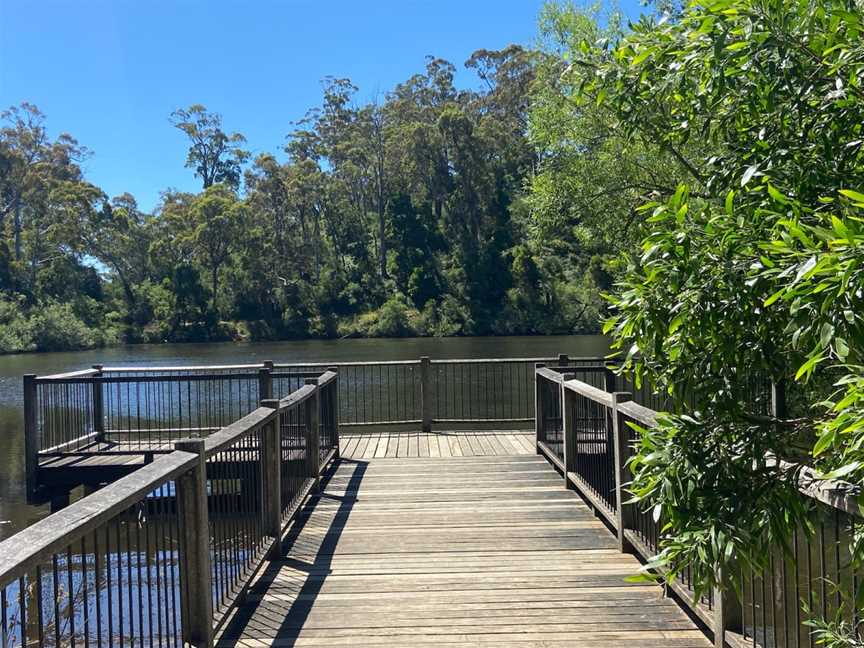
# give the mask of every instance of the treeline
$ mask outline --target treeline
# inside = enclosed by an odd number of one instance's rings
[[[529,129],[531,98],[537,91],[539,61],[545,56],[514,45],[500,51],[477,50],[465,64],[477,76],[477,90],[454,86],[455,65],[440,59],[428,58],[425,70],[395,87],[380,100],[362,103],[349,79],[326,78],[322,103],[294,125],[283,151],[250,157],[242,134],[225,131],[220,115],[198,105],[173,112],[165,128],[177,127],[189,138],[186,165],[202,181],[200,194],[165,190],[154,213],[143,213],[129,193],[111,198],[85,178],[80,167],[89,152],[71,136],[49,137],[44,114],[26,102],[5,112],[0,137],[0,289],[0,351],[78,348],[120,342],[137,342],[361,336],[519,334],[553,334],[596,330],[601,309],[597,286],[607,287],[602,243],[553,245],[532,225],[530,189],[543,160]]]

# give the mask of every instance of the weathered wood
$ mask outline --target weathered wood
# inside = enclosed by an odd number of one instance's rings
[[[430,358],[427,356],[421,356],[420,361],[421,404],[422,431],[426,432],[430,432],[432,428],[433,408],[434,397],[432,391],[432,384],[433,384]]]
[[[618,408],[621,414],[632,419],[641,425],[651,427],[656,426],[656,420],[657,412],[639,404],[633,401],[628,401],[619,403]]]
[[[774,418],[779,419],[783,419],[787,418],[788,412],[786,398],[785,380],[772,381],[771,386],[771,413]]]
[[[281,499],[281,464],[282,460],[281,435],[278,416],[279,402],[274,399],[265,399],[260,402],[262,407],[278,412],[264,427],[262,436],[263,444],[262,458],[263,476],[263,491],[264,504],[262,508],[264,512],[264,533],[278,540],[281,536],[282,526]],[[281,554],[279,541],[273,543],[269,557],[276,560]]]
[[[608,365],[604,365],[603,374],[603,390],[609,393],[614,393],[617,389],[617,377],[614,371]]]
[[[258,373],[259,393],[259,401],[269,400],[273,398],[272,362],[269,362],[270,366],[266,366],[260,369]]]
[[[575,374],[566,373],[562,375],[562,381],[560,387],[560,391],[563,425],[563,443],[564,465],[563,476],[565,487],[571,488],[571,481],[567,478],[568,473],[575,471],[577,454],[575,430],[574,405],[575,396],[574,392],[565,388],[565,381],[575,379]]]
[[[304,433],[306,452],[306,473],[313,481],[312,492],[318,492],[320,484],[320,447],[319,424],[319,407],[317,379],[308,379],[305,386],[313,388],[312,394],[304,401],[305,413],[305,426]]]
[[[91,496],[79,500],[57,513],[35,523],[0,543],[0,588],[11,580],[34,568],[36,564],[56,553],[62,551],[145,497],[159,486],[190,470],[196,458],[186,452],[175,452],[141,468],[131,475],[104,487]]]
[[[334,373],[336,384],[334,388],[333,398],[334,404],[333,420],[334,430],[333,428],[334,442],[336,451],[335,458],[339,460],[341,451],[340,448],[340,416],[341,412],[340,408],[339,385],[339,376],[338,367],[333,366],[328,367],[328,371]]]
[[[375,460],[341,464],[320,497],[314,499],[286,535],[287,559],[259,577],[246,604],[222,633],[219,646],[483,646],[626,648],[670,647],[707,648],[710,644],[694,624],[658,586],[626,583],[624,578],[640,569],[636,558],[616,553],[614,538],[574,493],[564,490],[540,457],[532,456]],[[521,473],[507,468],[513,462],[547,477],[561,500],[519,496],[526,486]],[[466,480],[477,470],[491,479],[457,491],[453,500],[449,481],[467,465]],[[403,474],[408,481],[422,467],[424,499],[417,500],[417,491],[393,485],[394,474]]]
[[[543,425],[544,414],[542,406],[542,396],[540,384],[540,380],[535,377],[534,402],[535,424],[535,447],[537,455],[542,453],[540,446],[543,435],[542,425]],[[535,364],[535,376],[540,375],[541,371],[545,366],[542,362]]]
[[[28,500],[32,500],[38,488],[38,478],[39,462],[38,455],[40,442],[38,434],[37,409],[36,374],[28,374],[23,377],[24,430],[25,476]]]
[[[176,443],[176,450],[197,455],[194,468],[184,473],[175,483],[181,539],[180,549],[181,615],[183,641],[199,648],[210,648],[213,644],[213,617],[210,546],[208,513],[205,442],[201,440],[184,440]]]
[[[599,389],[581,381],[572,379],[564,382],[564,387],[593,401],[608,407],[612,407],[612,394],[601,389]]]
[[[736,592],[735,585],[729,576],[720,571],[716,580],[722,585],[714,589],[714,623],[712,629],[714,633],[714,648],[724,648],[727,644],[727,632],[740,634],[743,627],[743,612],[741,602]]]
[[[98,440],[104,440],[104,417],[103,396],[102,383],[99,381],[94,381],[92,385],[92,410],[94,431]],[[102,366],[97,364],[92,366],[94,372],[92,377],[99,378],[103,377]]]
[[[633,505],[624,503],[629,499],[626,486],[633,479],[628,464],[630,456],[629,434],[627,425],[620,411],[620,405],[629,401],[632,397],[631,393],[615,392],[613,396],[612,412],[614,445],[615,487],[617,507],[616,514],[616,527],[619,551],[626,553],[632,552],[632,548],[626,538],[625,529],[633,528],[634,518],[634,512]]]

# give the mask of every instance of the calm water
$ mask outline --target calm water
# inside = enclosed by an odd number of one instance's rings
[[[608,342],[601,336],[552,336],[544,337],[434,338],[347,340],[331,341],[300,341],[246,344],[231,343],[205,344],[142,345],[78,352],[0,356],[0,540],[47,515],[47,507],[32,507],[25,503],[23,451],[22,375],[28,373],[43,375],[85,368],[95,363],[110,365],[165,365],[255,363],[270,359],[277,362],[376,361],[417,359],[423,354],[434,358],[478,358],[551,356],[567,352],[571,357],[604,355]]]

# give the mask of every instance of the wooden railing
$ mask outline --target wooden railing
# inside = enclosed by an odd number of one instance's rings
[[[864,523],[855,488],[849,483],[817,479],[813,471],[805,468],[799,471],[801,496],[810,499],[816,511],[815,534],[799,530],[789,541],[789,551],[778,548],[761,574],[744,569],[732,577],[730,586],[695,600],[689,570],[669,584],[680,600],[714,633],[716,646],[747,646],[799,648],[817,645],[806,620],[813,618],[834,619],[838,614],[855,626],[860,622],[859,611],[853,600],[862,576],[851,566],[851,539]],[[638,504],[629,503],[626,488],[631,478],[627,462],[639,438],[631,422],[643,428],[656,426],[657,412],[631,400],[631,393],[601,389],[576,378],[569,366],[540,367],[535,370],[535,396],[537,413],[535,426],[537,448],[561,473],[567,487],[576,490],[617,535],[620,550],[634,553],[646,562],[659,552],[662,521]],[[773,388],[773,409],[782,407],[782,392]]]
[[[24,376],[25,462],[29,495],[33,496],[40,482],[38,475],[40,459],[78,455],[137,455],[154,456],[171,450],[172,441],[181,437],[205,437],[258,408],[259,401],[299,390],[307,380],[334,368],[342,378],[326,397],[335,401],[341,426],[360,431],[382,426],[420,427],[427,432],[436,424],[452,429],[461,426],[498,426],[530,428],[534,421],[533,373],[536,362],[566,363],[588,381],[603,364],[602,358],[572,358],[562,354],[555,358],[529,358],[434,360],[427,357],[408,361],[286,364],[269,362],[239,365],[156,367],[106,367],[98,365],[86,370],[48,376]]]
[[[177,440],[173,451],[0,543],[0,646],[95,646],[212,646],[214,635],[267,556],[278,556],[281,533],[317,485],[323,470],[338,453],[338,373],[327,370],[282,400],[265,399],[259,406],[204,439]]]

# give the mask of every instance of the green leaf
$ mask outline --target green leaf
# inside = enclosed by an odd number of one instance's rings
[[[858,192],[853,190],[841,189],[839,193],[857,202],[864,203],[864,194]]]
[[[800,379],[801,377],[812,372],[816,365],[824,359],[824,357],[820,355],[816,355],[811,357],[803,364],[799,368],[795,375],[796,380]]]
[[[813,456],[816,457],[820,455],[834,443],[835,435],[833,430],[821,435],[814,446],[812,452]]]
[[[741,179],[741,187],[747,186],[746,185],[758,171],[758,166],[759,165],[755,164],[746,169]]]
[[[845,339],[841,337],[837,337],[835,340],[835,351],[838,357],[841,361],[845,361],[848,356],[849,352],[849,348],[847,343]]]
[[[768,182],[767,190],[772,199],[783,204],[787,204],[790,202],[788,198],[775,188]]]
[[[832,215],[831,217],[833,229],[836,232],[838,236],[845,238],[848,236],[848,229],[845,223],[835,215]]]
[[[730,190],[727,195],[725,201],[725,210],[728,215],[731,216],[733,215],[733,209],[734,197],[735,193],[734,190]]]
[[[835,330],[834,326],[828,322],[822,324],[820,331],[820,345],[823,347],[827,347],[829,344],[834,334]]]
[[[766,307],[770,306],[783,296],[787,289],[785,288],[779,290],[766,299],[763,304]]]
[[[631,60],[631,66],[638,66],[648,58],[652,53],[652,49],[646,49]]]

